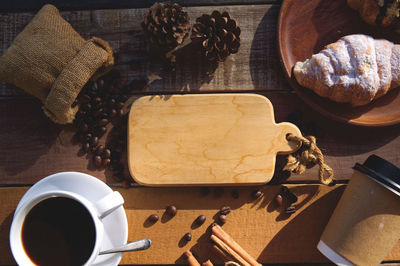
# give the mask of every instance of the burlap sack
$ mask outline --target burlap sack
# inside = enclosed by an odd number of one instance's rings
[[[0,59],[0,80],[13,84],[40,99],[44,104],[43,109],[46,115],[55,122],[61,124],[72,123],[79,106],[71,107],[78,94],[90,78],[94,79],[110,70],[114,62],[112,51],[107,42],[95,37],[86,41],[74,30],[70,24],[61,17],[57,8],[51,5],[45,5],[32,20],[16,38]]]

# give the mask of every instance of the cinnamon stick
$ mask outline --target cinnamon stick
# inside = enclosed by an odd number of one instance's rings
[[[215,242],[219,247],[231,256],[242,265],[245,266],[252,266],[245,260],[237,253],[230,247],[224,242],[221,239],[214,235],[211,235],[211,240]]]
[[[235,260],[233,258],[223,251],[216,245],[212,245],[213,248],[217,254],[219,256],[225,261]]]
[[[184,256],[185,255],[190,266],[201,266],[199,262],[197,260],[189,250],[188,250],[184,252]]]
[[[252,266],[259,266],[260,264],[250,255],[238,244],[232,239],[232,237],[227,234],[219,225],[215,224],[212,228],[212,233],[216,236],[222,241],[231,249],[236,253],[244,260],[246,261],[246,263]]]

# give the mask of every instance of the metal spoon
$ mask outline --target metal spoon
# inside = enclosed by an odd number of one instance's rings
[[[135,251],[144,250],[148,249],[151,245],[151,240],[146,238],[145,239],[141,239],[124,245],[119,247],[99,252],[99,255],[114,253],[122,252]]]

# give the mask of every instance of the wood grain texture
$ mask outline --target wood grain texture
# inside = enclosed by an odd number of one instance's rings
[[[138,99],[132,104],[128,121],[128,163],[131,176],[140,184],[151,186],[180,185],[241,185],[264,184],[270,181],[274,173],[276,155],[292,153],[299,148],[299,143],[288,142],[285,135],[290,134],[300,137],[301,133],[296,126],[287,122],[276,124],[272,104],[267,98],[257,94],[241,94],[218,94],[174,95],[170,97],[145,96]]]
[[[201,60],[191,45],[177,52],[177,62],[175,71],[168,71],[164,68],[165,62],[151,49],[141,33],[141,23],[147,10],[146,8],[109,10],[77,11],[69,11],[61,12],[62,16],[86,39],[96,36],[108,41],[116,54],[116,67],[120,70],[127,81],[147,79],[151,75],[156,75],[160,78],[145,90],[145,92],[222,91],[267,90],[290,90],[283,77],[276,47],[276,21],[279,10],[279,5],[239,5],[235,6],[223,6],[189,7],[185,8],[193,24],[200,15],[210,13],[214,10],[227,11],[239,24],[241,28],[241,45],[238,53],[230,56],[218,65],[210,64]],[[0,42],[0,55],[11,45],[15,37],[34,16],[33,13],[0,13],[0,31],[2,35]],[[0,83],[0,96],[25,95],[22,91],[10,85]]]
[[[65,127],[53,124],[42,112],[39,101],[31,98],[9,99],[0,99],[0,125],[0,168],[1,184],[32,184],[44,177],[57,172],[71,170],[84,172],[93,175],[106,182],[111,184],[116,182],[112,178],[112,171],[95,170],[89,157],[81,153],[78,143],[73,142],[74,131],[72,127]],[[400,165],[400,126],[394,126],[382,128],[367,128],[351,126],[328,120],[308,107],[294,93],[262,93],[271,101],[274,107],[276,122],[288,121],[288,115],[295,111],[303,115],[296,123],[304,135],[311,134],[315,135],[313,128],[317,130],[317,144],[325,155],[325,162],[334,169],[336,178],[340,180],[348,180],[353,172],[352,168],[356,162],[364,162],[369,155],[376,154],[398,166]],[[291,175],[288,181],[318,181],[317,166],[300,175]],[[102,137],[101,142],[105,141],[106,137]],[[127,170],[125,174],[129,174]]]
[[[118,189],[125,199],[124,207],[127,215],[129,232],[128,241],[149,237],[152,241],[152,247],[147,251],[125,253],[120,264],[170,264],[179,263],[184,264],[185,260],[181,256],[185,250],[190,249],[198,256],[200,263],[209,259],[216,263],[222,263],[213,251],[209,241],[210,231],[209,225],[213,223],[214,216],[222,206],[229,205],[232,209],[223,228],[229,235],[260,263],[325,263],[329,261],[315,249],[320,236],[335,206],[345,187],[341,185],[330,187],[318,185],[295,185],[290,187],[293,192],[299,196],[299,200],[295,205],[298,211],[290,216],[282,213],[273,200],[279,190],[279,186],[262,187],[263,196],[258,200],[251,199],[251,188],[238,188],[239,198],[234,200],[231,195],[232,189],[225,189],[222,194],[216,194],[211,190],[210,195],[202,195],[199,189],[193,188],[142,188]],[[0,212],[0,247],[3,252],[0,261],[1,265],[14,263],[8,244],[8,232],[12,219],[13,211],[27,188],[0,188],[0,201],[2,205]],[[388,261],[400,261],[400,243],[398,243],[387,257]],[[177,216],[170,218],[164,214],[165,207],[170,204],[175,204],[178,209]],[[203,225],[197,227],[192,222],[200,215],[208,217]],[[147,219],[151,214],[157,214],[161,219],[153,225]],[[188,232],[192,232],[192,239],[189,243],[182,240],[183,235]]]

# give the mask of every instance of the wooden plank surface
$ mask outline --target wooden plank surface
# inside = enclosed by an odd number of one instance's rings
[[[316,185],[292,185],[291,189],[299,198],[298,202],[293,205],[299,210],[294,214],[290,216],[281,212],[273,200],[280,188],[279,186],[265,186],[261,188],[263,196],[255,201],[251,196],[252,188],[238,188],[239,198],[234,200],[231,195],[233,189],[226,189],[221,193],[216,193],[212,189],[208,195],[202,195],[200,189],[192,188],[142,188],[118,189],[126,200],[124,205],[127,216],[129,232],[128,242],[145,237],[152,239],[153,245],[148,251],[125,253],[120,264],[163,264],[186,263],[181,256],[185,250],[190,249],[197,255],[202,262],[209,258],[216,263],[222,262],[212,250],[209,241],[209,227],[214,221],[215,215],[222,206],[229,205],[232,209],[223,228],[228,233],[247,251],[261,263],[325,263],[329,261],[315,249],[320,236],[333,210],[345,187],[341,185],[331,187]],[[27,188],[0,188],[0,201],[2,205],[0,212],[0,248],[3,252],[0,261],[1,265],[14,263],[8,244],[8,233],[15,207]],[[391,261],[400,261],[400,241],[385,259]],[[176,216],[170,219],[164,214],[165,207],[171,204],[176,205],[178,211]],[[206,215],[206,223],[198,227],[192,225],[193,221],[200,215]],[[159,214],[160,220],[153,225],[146,220],[152,214]],[[192,233],[192,239],[189,243],[182,240],[183,235],[188,232]]]
[[[33,1],[16,0],[12,1],[4,1],[0,2],[0,12],[17,12],[34,10],[38,10],[45,4],[49,3],[54,5],[63,10],[101,9],[131,8],[150,7],[153,3],[161,1],[151,0],[137,0],[133,1],[129,0],[71,0],[67,1],[63,0],[39,0]],[[263,4],[280,3],[282,0],[177,0],[176,2],[183,6],[198,6],[229,5],[246,4],[250,5],[255,4]]]
[[[193,24],[198,16],[210,13],[214,10],[227,11],[239,24],[241,28],[241,45],[238,53],[230,56],[217,66],[205,63],[195,56],[190,46],[178,52],[176,70],[172,72],[163,69],[164,64],[149,47],[141,32],[141,23],[147,10],[146,8],[136,9],[79,11],[67,11],[60,14],[86,39],[96,36],[108,41],[117,55],[116,64],[127,81],[147,79],[151,75],[156,75],[161,78],[147,88],[145,92],[222,91],[267,90],[290,90],[283,77],[276,47],[276,22],[279,10],[279,5],[240,5],[236,6],[223,6],[191,7],[185,8]],[[3,35],[0,39],[0,50],[1,54],[10,46],[15,37],[33,17],[34,13],[6,13],[0,14],[0,31]],[[25,95],[22,91],[10,85],[0,83],[0,96]]]
[[[115,183],[111,171],[95,170],[88,156],[81,154],[79,145],[73,142],[74,129],[70,126],[55,125],[42,113],[39,101],[29,98],[18,98],[14,99],[2,98],[0,102],[0,122],[1,126],[0,133],[0,175],[2,184],[32,184],[44,177],[56,172],[72,170],[89,173],[110,184]],[[395,164],[400,166],[400,125],[383,128],[367,128],[351,126],[328,120],[307,107],[294,93],[271,93],[262,93],[273,103],[275,116],[277,122],[287,121],[290,114],[296,111],[302,113],[303,117],[297,124],[304,134],[310,133],[315,134],[309,128],[317,127],[317,143],[325,155],[326,161],[334,170],[336,178],[340,180],[348,180],[353,172],[352,168],[356,162],[364,162],[369,155],[376,154]],[[317,166],[300,175],[292,175],[288,181],[304,182],[317,181]],[[102,137],[101,141],[105,141],[106,137]]]

